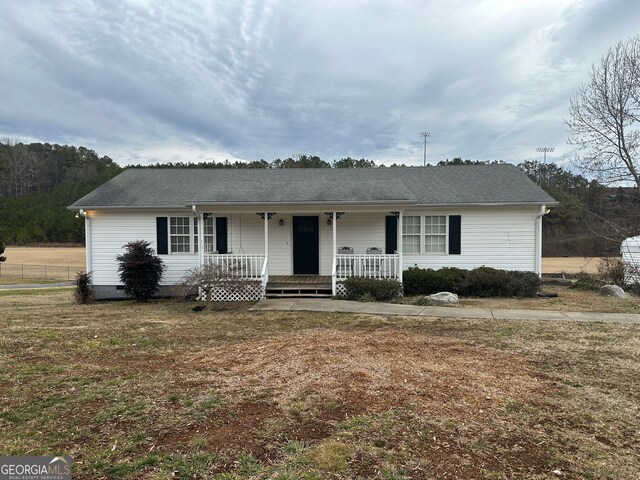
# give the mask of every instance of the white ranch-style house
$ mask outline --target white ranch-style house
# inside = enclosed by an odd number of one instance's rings
[[[473,268],[483,266],[541,273],[542,215],[556,202],[512,164],[492,165],[407,167],[348,169],[128,169],[70,206],[86,217],[86,269],[92,272],[97,298],[117,298],[123,296],[115,258],[129,241],[148,240],[167,266],[160,294],[181,281],[185,271],[211,262],[231,267],[244,279],[255,281],[256,288],[242,298],[229,298],[220,292],[220,299],[253,299],[268,295],[339,295],[344,292],[343,281],[351,276],[393,279],[402,282],[403,271],[412,266],[437,269],[444,267]]]

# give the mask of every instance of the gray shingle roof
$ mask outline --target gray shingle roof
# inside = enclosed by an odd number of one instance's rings
[[[403,167],[354,169],[128,169],[74,203],[70,208],[108,207],[161,207],[224,203],[307,203],[330,202],[370,203],[375,202],[416,204],[421,205],[480,204],[556,204],[554,200],[512,164],[494,165]]]

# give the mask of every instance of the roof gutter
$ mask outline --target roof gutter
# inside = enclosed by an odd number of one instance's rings
[[[137,210],[154,209],[182,209],[192,207],[196,204],[201,207],[234,206],[281,206],[285,207],[296,206],[333,205],[337,204],[346,205],[362,205],[366,206],[375,205],[385,206],[386,205],[405,205],[413,207],[486,207],[509,206],[556,206],[560,203],[556,201],[516,202],[479,202],[435,203],[417,203],[414,201],[376,201],[358,202],[336,201],[308,202],[217,202],[201,203],[197,202],[188,204],[176,205],[146,205],[142,206],[128,205],[116,206],[112,205],[108,206],[68,206],[67,209],[72,210],[124,210],[133,209]]]

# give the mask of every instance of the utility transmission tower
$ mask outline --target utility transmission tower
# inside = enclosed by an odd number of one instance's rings
[[[546,166],[546,157],[547,153],[551,153],[554,151],[554,147],[539,147],[535,150],[538,152],[543,153],[543,164],[542,168],[543,170]],[[540,166],[538,169],[538,185],[542,184],[541,183],[541,174],[542,172]]]
[[[423,166],[427,166],[427,138],[431,136],[431,133],[427,131],[420,132],[420,136],[423,137],[424,141],[424,149]]]

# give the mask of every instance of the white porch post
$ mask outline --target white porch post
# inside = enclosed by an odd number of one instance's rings
[[[539,276],[541,276],[542,270],[542,218],[546,212],[546,205],[541,205],[539,212],[536,218],[535,229],[535,239],[534,262],[534,272]]]
[[[332,231],[333,253],[333,266],[337,265],[337,216],[335,210],[332,214]],[[332,295],[336,296],[337,292],[336,291],[336,272],[332,271]]]
[[[269,214],[268,212],[264,212],[264,244],[265,256],[265,260],[267,260],[269,255],[269,249],[268,230]]]
[[[92,273],[92,241],[91,222],[91,218],[82,210],[80,210],[80,214],[84,216],[85,226],[85,256],[85,267],[86,273]]]
[[[200,212],[197,219],[199,223],[198,227],[198,231],[199,257],[200,267],[204,266],[204,254],[205,256],[204,247],[204,212]]]
[[[398,217],[398,269],[397,278],[399,282],[403,283],[403,240],[402,234],[403,228],[403,211],[400,209]]]
[[[333,256],[335,260],[335,258],[337,254],[337,223],[336,212],[332,212],[332,227],[333,249]]]

